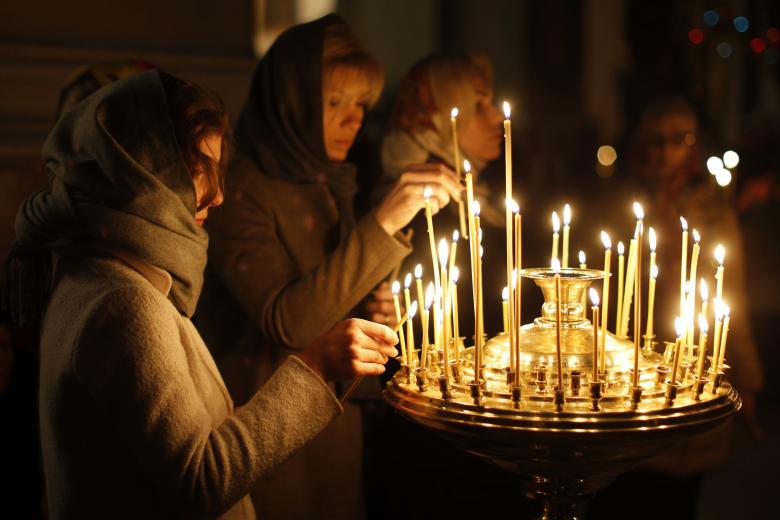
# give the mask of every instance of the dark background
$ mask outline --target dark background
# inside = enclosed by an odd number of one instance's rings
[[[169,0],[115,0],[107,3],[84,0],[30,0],[0,5],[0,256],[4,257],[12,241],[13,217],[23,197],[44,183],[37,154],[53,121],[58,92],[69,72],[81,64],[138,57],[214,88],[224,97],[234,117],[240,110],[256,59],[281,28],[334,10],[344,16],[365,46],[385,64],[388,84],[377,108],[369,117],[361,139],[374,144],[382,129],[398,83],[410,64],[431,51],[470,50],[484,52],[493,60],[497,100],[512,101],[516,149],[515,170],[521,179],[518,191],[527,210],[545,223],[551,207],[533,207],[534,194],[525,192],[522,187],[543,185],[561,198],[554,205],[588,194],[583,188],[621,170],[621,156],[639,111],[650,98],[669,93],[685,94],[700,115],[703,134],[714,151],[737,150],[743,159],[728,190],[736,205],[752,180],[764,180],[769,190],[740,205],[751,300],[750,314],[767,377],[767,387],[759,402],[758,423],[750,428],[738,419],[733,460],[705,477],[700,500],[700,518],[768,518],[780,455],[780,386],[776,383],[780,364],[774,333],[780,316],[778,296],[778,171],[780,155],[780,67],[777,42],[767,30],[780,28],[780,3],[769,0],[697,1],[561,0],[539,1],[485,0],[346,0],[327,2],[307,0]],[[39,463],[13,447],[19,430],[27,440],[36,430],[22,428],[30,416],[4,405],[0,425],[3,457],[12,452],[28,469]],[[0,470],[13,477],[0,493],[18,499],[37,485],[35,471],[16,472],[17,466],[0,462]],[[34,356],[24,337],[16,338],[18,367],[15,392],[35,377]],[[597,168],[596,149],[605,143],[616,147],[619,159],[611,169]],[[720,20],[713,27],[704,23],[703,13],[716,10]],[[749,28],[738,33],[732,21],[737,16],[747,17]],[[10,501],[0,499],[0,517]]]

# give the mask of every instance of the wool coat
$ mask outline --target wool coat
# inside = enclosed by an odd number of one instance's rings
[[[52,519],[83,518],[255,518],[255,510],[247,494],[254,482],[263,477],[324,428],[341,410],[340,404],[323,380],[296,357],[288,357],[266,384],[241,407],[236,409],[210,354],[190,320],[182,316],[168,298],[172,277],[165,271],[125,253],[111,255],[63,257],[57,262],[54,289],[41,326],[40,427],[50,515]]]
[[[211,239],[209,272],[198,316],[199,327],[203,327],[232,396],[240,403],[253,394],[289,355],[296,353],[349,314],[411,250],[400,233],[391,237],[383,230],[372,213],[362,218],[343,240],[338,240],[339,211],[325,184],[302,184],[264,177],[252,160],[238,156],[227,180],[226,191],[232,195],[212,216],[208,224]],[[362,430],[359,406],[347,402],[344,415],[335,420],[318,438],[256,487],[253,496],[259,509],[268,510],[276,518],[305,518],[327,509],[330,517],[349,518],[361,517],[361,485]]]

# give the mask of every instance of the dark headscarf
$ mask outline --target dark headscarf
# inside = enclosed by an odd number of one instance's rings
[[[44,307],[51,289],[52,257],[55,252],[70,253],[93,243],[104,248],[123,250],[170,273],[173,283],[169,298],[183,315],[192,316],[201,290],[209,237],[194,220],[196,200],[191,175],[180,155],[165,93],[165,86],[180,80],[156,71],[149,71],[117,82],[100,90],[62,116],[48,137],[42,152],[50,187],[29,197],[18,211],[15,225],[16,241],[6,264],[4,303],[21,322],[28,322],[37,318]]]
[[[354,225],[353,198],[356,192],[355,169],[353,165],[329,160],[326,153],[323,136],[322,78],[323,46],[326,28],[344,22],[338,15],[328,15],[317,20],[293,27],[280,35],[260,62],[254,74],[249,95],[236,126],[237,151],[253,158],[261,172],[273,178],[304,184],[325,182],[336,201],[340,212],[342,235]]]

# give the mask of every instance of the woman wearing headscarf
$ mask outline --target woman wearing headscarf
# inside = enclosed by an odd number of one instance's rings
[[[124,79],[100,90],[62,116],[44,144],[43,156],[50,187],[26,199],[16,216],[16,242],[5,268],[4,303],[21,323],[41,319],[40,427],[49,511],[51,518],[254,518],[254,509],[247,494],[252,484],[282,462],[339,414],[342,408],[323,380],[380,373],[385,357],[395,355],[393,332],[380,325],[356,321],[339,325],[296,356],[287,359],[266,385],[237,410],[206,347],[190,321],[201,289],[208,237],[201,226],[211,208],[222,202],[221,177],[226,157],[227,117],[220,99],[202,89],[155,70]]]
[[[455,170],[455,157],[450,120],[452,107],[458,109],[458,149],[460,161],[467,160],[471,163],[476,199],[480,202],[486,262],[498,261],[492,254],[505,250],[504,177],[502,168],[499,176],[487,171],[489,164],[502,155],[502,116],[494,104],[492,67],[487,57],[477,54],[433,55],[422,59],[411,67],[401,83],[387,132],[383,139],[381,153],[383,177],[379,192],[384,193],[410,165],[444,165]],[[506,283],[506,276],[498,276],[501,270],[486,270],[484,280],[486,332],[492,334],[499,331],[501,289]],[[401,273],[412,272],[417,264],[422,265],[425,274],[432,270],[425,218],[421,215],[412,221],[414,253],[405,260]],[[437,235],[449,239],[455,230],[461,232],[457,205],[453,204],[437,216],[435,223]],[[464,333],[469,334],[473,325],[473,314],[465,304],[461,313]],[[461,276],[460,289],[464,295],[471,295],[470,276]],[[462,248],[458,264],[467,267],[466,248]]]
[[[399,231],[424,205],[422,194],[426,184],[432,188],[437,205],[443,206],[461,190],[452,172],[438,167],[406,173],[377,208],[358,220],[354,216],[355,168],[345,160],[367,110],[378,98],[384,78],[379,64],[362,49],[344,22],[333,14],[315,21],[291,28],[278,38],[256,68],[247,101],[236,128],[237,151],[227,181],[226,192],[233,195],[210,222],[211,246],[210,257],[215,279],[208,291],[208,308],[203,317],[223,348],[215,355],[225,370],[228,387],[240,403],[253,393],[283,360],[344,317],[365,312],[374,320],[395,320],[391,297],[380,284],[411,249]],[[359,402],[355,399],[345,405],[345,414],[253,492],[257,508],[273,518],[354,518],[362,516],[361,492],[362,430]]]

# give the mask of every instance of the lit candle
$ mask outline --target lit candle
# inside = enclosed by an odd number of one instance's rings
[[[688,235],[688,224],[686,219],[681,216],[680,220],[682,228],[682,238],[680,282],[680,315],[682,316],[685,311],[685,285],[686,279],[687,257]]]
[[[420,364],[421,369],[425,370],[427,366],[427,354],[429,343],[429,324],[430,310],[434,297],[434,285],[431,281],[426,289],[425,304],[424,310],[421,312],[423,329],[422,336],[422,342]]]
[[[433,313],[433,320],[434,342],[435,351],[440,351],[441,347],[441,329],[439,325],[440,324],[441,310],[441,286],[434,286]]]
[[[725,306],[721,300],[715,297],[714,304],[715,326],[713,338],[713,353],[710,366],[713,377],[717,373],[716,366],[718,358],[723,320],[725,312]]]
[[[592,286],[589,290],[592,305],[593,343],[593,381],[597,381],[599,372],[599,356],[600,358],[599,347],[599,297],[597,292]]]
[[[714,256],[719,265],[715,276],[717,281],[716,288],[716,297],[722,300],[723,296],[723,287],[724,271],[725,249],[722,244],[718,244],[714,252]]]
[[[440,321],[440,325],[441,330],[440,335],[442,343],[443,358],[444,364],[444,373],[445,377],[449,377],[449,347],[450,323],[448,315],[450,310],[449,299],[449,285],[447,273],[447,262],[449,258],[449,247],[446,239],[442,239],[439,244],[439,256],[441,263],[441,277],[442,281],[441,296],[442,297],[441,304],[443,312]]]
[[[637,240],[636,236],[630,240],[629,251],[627,262],[621,314],[618,330],[618,337],[627,338],[628,323],[630,315],[634,286],[634,281],[636,265],[636,254]]]
[[[514,203],[513,210],[515,214],[514,230],[515,232],[515,268],[513,271],[513,281],[515,301],[514,309],[514,317],[512,324],[514,331],[515,357],[515,385],[520,386],[520,365],[519,361],[520,343],[520,329],[522,325],[521,302],[522,302],[521,293],[521,278],[519,274],[522,267],[522,218],[518,204]]]
[[[601,329],[602,343],[600,363],[603,369],[605,360],[607,324],[609,313],[609,295],[611,271],[611,239],[605,231],[601,231],[601,239],[605,248],[604,265],[604,279],[602,289],[602,293],[603,309],[601,321]]]
[[[558,249],[559,239],[560,221],[557,212],[553,211],[552,214],[552,227],[553,231],[552,246],[552,253],[551,257],[558,260]]]
[[[622,313],[624,289],[625,261],[625,248],[623,242],[619,241],[617,246],[618,258],[618,276],[617,299],[616,315],[615,334],[619,335],[620,324]]]
[[[703,277],[700,281],[700,297],[702,301],[701,309],[701,313],[706,317],[708,308],[708,297],[709,295],[708,290],[708,286]]]
[[[695,287],[689,280],[686,284],[685,294],[686,302],[685,313],[682,317],[686,332],[684,336],[684,346],[687,350],[687,355],[691,356],[693,345],[687,341],[688,335],[688,325],[691,320],[690,315],[695,312],[691,304],[691,293],[695,291]]]
[[[569,250],[569,237],[570,233],[571,211],[569,204],[565,204],[563,212],[563,240],[562,267],[564,268],[568,268]]]
[[[695,325],[694,321],[696,292],[695,287],[697,270],[697,266],[700,248],[700,233],[695,229],[693,229],[692,234],[694,243],[692,251],[690,268],[689,283],[693,286],[688,295],[689,300],[688,305],[689,308],[687,328],[688,332],[686,341],[689,346],[689,349],[692,348],[694,337],[694,331]]]
[[[723,365],[725,360],[725,352],[727,344],[727,338],[729,329],[730,315],[730,310],[729,306],[724,304],[724,316],[722,329],[720,341],[720,346],[718,352],[718,359],[716,367],[716,374]]]
[[[561,323],[562,319],[561,314],[561,303],[560,263],[557,258],[552,258],[551,265],[554,274],[554,278],[556,299],[556,355],[557,365],[558,387],[559,389],[563,389],[562,365],[561,334]]]
[[[408,364],[412,366],[412,361],[415,357],[415,349],[412,325],[412,315],[407,320],[407,329],[406,333],[407,343],[407,354]],[[407,273],[404,282],[404,295],[405,307],[408,311],[411,307],[410,287],[412,279],[411,273]]]
[[[635,348],[634,355],[634,362],[633,385],[636,388],[639,384],[639,360],[641,344],[641,319],[642,297],[641,285],[642,261],[643,227],[644,212],[641,206],[638,202],[634,202],[633,207],[634,212],[637,219],[637,246],[635,278],[635,291],[634,316],[634,344]]]
[[[452,236],[452,241],[449,254],[449,266],[448,270],[451,275],[455,263],[456,257],[457,247],[459,240],[460,236],[459,232],[455,229]]]
[[[505,152],[505,201],[506,205],[505,210],[506,230],[506,265],[507,297],[504,304],[506,308],[506,317],[504,321],[504,331],[509,333],[510,353],[510,366],[514,364],[512,363],[513,339],[513,333],[511,325],[511,319],[513,316],[513,299],[509,297],[509,289],[511,286],[511,277],[514,263],[513,254],[513,223],[512,176],[512,152],[510,106],[508,102],[504,100],[503,105],[503,110],[505,117],[503,122],[504,130]]]
[[[457,117],[459,113],[458,108],[452,108],[450,122],[451,120],[451,126],[453,146],[455,171],[458,179],[461,179],[459,147],[457,129]],[[463,198],[461,197],[458,201],[458,206],[460,230],[464,237],[468,237],[468,233],[466,225],[465,209],[464,208]]]
[[[654,304],[656,281],[658,274],[658,266],[654,264],[651,268],[648,291],[648,313],[646,329],[646,335],[649,341],[651,341],[654,333],[653,325],[654,313]]]
[[[700,313],[698,317],[700,334],[699,339],[699,355],[697,361],[697,381],[701,380],[703,376],[704,362],[707,350],[707,341],[708,323],[704,314]]]
[[[464,168],[466,180],[467,206],[468,212],[469,237],[476,237],[474,213],[475,200],[474,199],[473,184],[470,163],[466,160],[464,163]],[[477,295],[478,291],[476,283],[476,261],[479,250],[478,240],[470,239],[469,241],[470,253],[469,257],[471,270],[474,312],[475,320],[475,356],[476,354],[476,339]]]
[[[682,318],[676,316],[675,321],[675,327],[677,336],[676,338],[673,357],[673,364],[671,372],[671,385],[674,386],[676,381],[677,372],[679,364],[681,346],[685,332],[685,327]]]
[[[451,291],[453,326],[454,348],[453,356],[456,362],[460,362],[460,337],[459,326],[458,307],[457,284],[459,277],[459,269],[454,265],[450,274]]]
[[[585,251],[580,250],[578,253],[579,267],[581,269],[586,269],[587,267]],[[583,314],[585,314],[587,295],[585,291],[583,291],[581,302],[583,310]]]
[[[441,285],[436,246],[432,219],[431,198],[432,191],[430,187],[426,187],[424,190],[425,211],[428,229],[429,240],[432,258],[432,264],[435,283],[436,288],[441,286]]]
[[[476,295],[475,302],[476,309],[475,324],[475,381],[479,382],[482,378],[483,354],[482,350],[483,334],[483,306],[482,299],[483,295],[482,286],[482,271],[481,262],[482,252],[480,219],[479,215],[480,211],[480,206],[478,202],[474,202],[474,219],[476,255],[475,262],[476,279],[475,290]]]
[[[398,295],[400,291],[400,282],[396,280],[392,284],[391,288],[396,316],[397,323],[400,323],[401,317],[400,305]],[[405,336],[402,328],[399,331],[399,336],[402,352],[402,361],[406,363],[408,359],[406,348],[405,340]]]

